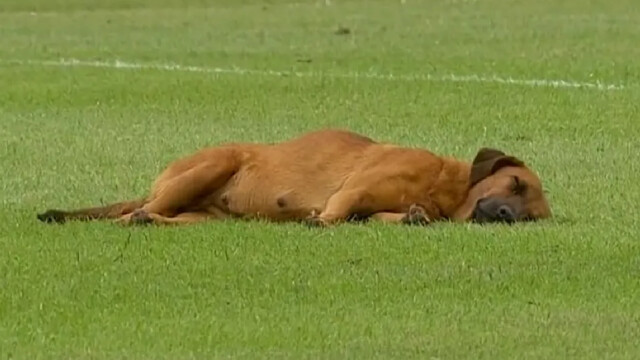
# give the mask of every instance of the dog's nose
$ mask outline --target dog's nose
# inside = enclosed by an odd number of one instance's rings
[[[497,216],[502,220],[508,221],[512,221],[515,220],[515,215],[512,209],[507,205],[502,205],[498,207],[497,212]]]

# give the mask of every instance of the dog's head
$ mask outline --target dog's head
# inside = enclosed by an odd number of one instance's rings
[[[465,219],[480,223],[493,222],[501,222],[510,223],[548,218],[552,215],[543,190],[541,182],[537,175],[526,166],[524,162],[515,157],[507,155],[501,151],[484,147],[477,154],[472,163],[470,174],[470,189],[463,211]]]

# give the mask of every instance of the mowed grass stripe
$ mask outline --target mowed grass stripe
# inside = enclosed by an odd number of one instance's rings
[[[235,67],[229,68],[194,66],[190,65],[139,63],[135,62],[118,60],[110,61],[93,61],[74,59],[46,60],[0,60],[0,62],[22,65],[62,67],[91,67],[117,69],[153,70],[185,72],[265,76],[330,77],[352,79],[369,79],[395,81],[414,81],[495,83],[499,84],[525,86],[569,88],[584,88],[602,90],[622,90],[626,86],[599,82],[579,82],[564,80],[536,79],[519,79],[497,75],[462,75],[452,74],[444,75],[422,74],[415,74],[367,73],[360,73],[356,72],[348,73],[307,72],[295,71],[246,69]]]

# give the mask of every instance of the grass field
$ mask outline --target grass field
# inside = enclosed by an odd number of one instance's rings
[[[1,0],[0,9],[0,359],[636,359],[640,356],[640,229],[637,223],[640,199],[640,14],[636,0],[551,1],[500,0],[380,1],[284,1],[73,0]],[[157,173],[170,161],[203,146],[231,140],[275,141],[323,127],[349,128],[379,139],[471,159],[480,146],[497,147],[522,158],[542,176],[555,217],[549,221],[512,227],[439,224],[424,228],[383,225],[346,225],[324,230],[288,225],[241,222],[211,223],[179,228],[125,228],[103,223],[46,226],[35,221],[35,213],[50,207],[80,207],[142,196]]]

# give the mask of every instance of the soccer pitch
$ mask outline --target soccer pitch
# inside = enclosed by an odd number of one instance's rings
[[[640,184],[640,8],[635,0],[574,0],[304,1],[104,0],[1,0],[0,9],[0,359],[640,359]],[[437,224],[427,227],[351,223],[328,229],[311,229],[299,224],[229,221],[181,227],[122,227],[106,223],[72,223],[51,227],[36,221],[36,213],[48,208],[75,208],[145,196],[153,178],[172,160],[208,145],[231,141],[275,142],[327,127],[347,128],[373,138],[471,160],[481,146],[495,147],[520,157],[541,176],[555,217],[549,221],[514,226]]]

